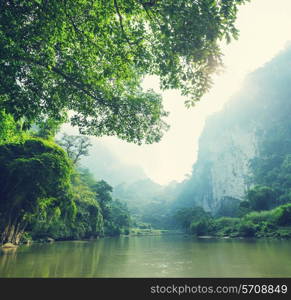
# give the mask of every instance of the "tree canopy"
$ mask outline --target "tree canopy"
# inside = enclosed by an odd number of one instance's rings
[[[81,133],[99,136],[104,135],[115,135],[124,140],[139,143],[151,143],[159,140],[167,128],[164,118],[167,114],[162,105],[162,98],[152,90],[143,90],[141,86],[142,80],[147,74],[159,76],[162,89],[180,89],[183,95],[188,96],[187,106],[199,100],[211,85],[211,76],[221,63],[220,41],[237,37],[238,32],[234,26],[238,6],[248,0],[162,0],[29,0],[0,1],[0,107],[17,118],[24,117],[28,120],[34,120],[46,115],[55,119],[60,119],[64,111],[70,110],[74,112],[70,120],[73,125],[78,125]]]
[[[27,219],[41,213],[39,212],[49,207],[58,208],[64,215],[73,216],[75,208],[70,191],[70,178],[72,167],[64,151],[56,145],[40,139],[28,139],[22,143],[14,143],[0,145],[0,231],[2,234],[2,240],[12,242],[17,242],[18,237],[25,228]]]

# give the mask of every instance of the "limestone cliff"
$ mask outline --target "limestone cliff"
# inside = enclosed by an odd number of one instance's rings
[[[232,126],[222,126],[222,121],[219,114],[207,122],[204,132],[200,139],[198,160],[193,169],[191,184],[193,187],[193,197],[198,204],[202,205],[205,210],[216,213],[228,206],[231,211],[230,205],[243,199],[246,191],[252,184],[252,170],[249,162],[258,154],[258,149],[256,132],[255,128],[245,130],[236,124],[232,124]]]
[[[290,103],[291,93],[291,49],[288,48],[266,65],[249,75],[241,91],[228,102],[222,111],[215,114],[208,119],[199,141],[199,149],[197,161],[194,165],[191,178],[183,183],[183,191],[177,201],[180,206],[200,205],[206,210],[215,214],[230,215],[244,197],[246,192],[255,182],[251,163],[254,158],[262,157],[261,147],[263,142],[270,137],[270,132],[285,119],[291,117],[291,107]],[[289,128],[281,128],[286,131]]]

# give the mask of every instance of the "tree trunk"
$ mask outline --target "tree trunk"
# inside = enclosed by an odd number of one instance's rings
[[[22,229],[21,227],[21,223],[18,223],[17,225],[16,221],[11,224],[11,222],[6,226],[2,234],[1,239],[1,244],[10,243],[17,245],[19,244],[21,237],[24,232],[25,226],[22,226]]]

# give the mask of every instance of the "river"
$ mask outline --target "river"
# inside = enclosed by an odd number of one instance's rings
[[[123,277],[246,277],[291,277],[291,241],[283,240],[212,239],[198,239],[190,236],[178,235],[164,235],[160,236],[141,236],[110,238],[104,238],[93,241],[67,241],[42,244],[23,245],[16,250],[0,251],[0,277]]]

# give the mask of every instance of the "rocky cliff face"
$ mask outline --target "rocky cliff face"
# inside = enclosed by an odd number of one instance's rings
[[[238,201],[243,199],[246,191],[252,184],[252,170],[249,162],[258,154],[258,147],[255,127],[251,130],[245,130],[236,125],[222,128],[220,118],[216,118],[205,129],[200,141],[198,161],[193,170],[193,182],[200,178],[200,189],[198,186],[199,193],[194,193],[195,201],[202,205],[205,210],[217,213],[223,210],[225,211],[227,207],[231,210],[231,204],[235,205]],[[207,183],[202,188],[201,182],[205,178]]]
[[[197,162],[194,164],[191,178],[183,184],[183,190],[178,199],[179,206],[190,206],[197,205],[201,206],[207,211],[220,215],[231,215],[245,195],[246,191],[255,183],[251,163],[254,158],[262,157],[261,144],[267,139],[274,128],[290,115],[291,85],[291,49],[290,47],[264,66],[251,74],[246,80],[242,90],[230,100],[223,110],[210,117],[207,121],[199,142],[199,150]]]

